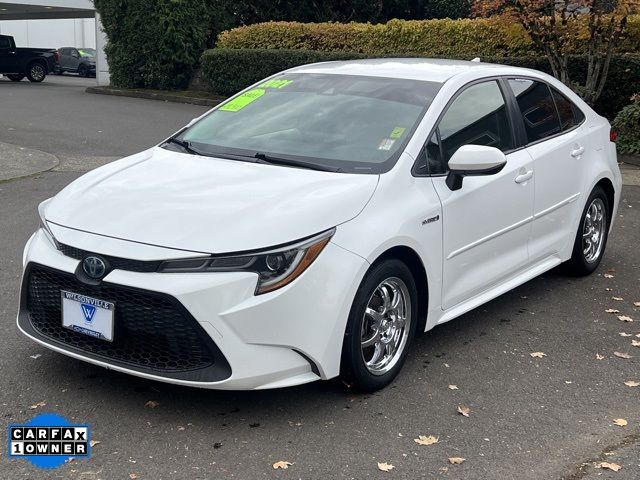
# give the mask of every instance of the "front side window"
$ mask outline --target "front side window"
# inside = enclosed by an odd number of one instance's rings
[[[8,37],[0,37],[0,49],[10,49],[11,47],[11,43]]]
[[[289,73],[264,82],[226,103],[181,133],[176,139],[186,142],[195,153],[212,156],[245,157],[249,160],[260,155],[296,161],[353,173],[381,173],[392,167],[441,86],[438,82],[333,74]]]
[[[448,161],[459,147],[469,144],[491,146],[499,149],[504,152],[514,148],[514,139],[508,116],[505,101],[497,81],[488,81],[468,87],[453,101],[440,121],[437,128],[426,145],[423,166],[417,168],[419,173],[442,174],[448,172]]]
[[[516,98],[519,109],[523,119],[528,143],[532,143],[557,134],[561,131],[561,126],[555,104],[548,86],[544,83],[526,79],[509,79],[508,82]]]

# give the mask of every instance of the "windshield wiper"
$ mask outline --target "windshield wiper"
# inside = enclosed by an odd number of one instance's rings
[[[171,137],[164,143],[170,143],[175,144],[179,146],[185,150],[188,153],[195,155],[203,155],[203,154],[193,149],[190,142],[183,140],[178,139],[178,138]]]
[[[257,159],[257,163],[298,167],[321,171],[334,172],[340,172],[342,169],[300,161],[271,156],[261,152],[257,152],[253,157]]]

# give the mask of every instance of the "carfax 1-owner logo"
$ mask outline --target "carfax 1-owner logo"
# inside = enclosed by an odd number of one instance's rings
[[[55,414],[46,413],[38,415],[25,425],[9,425],[7,433],[8,439],[8,452],[10,458],[25,458],[35,466],[41,468],[58,468],[71,458],[83,457],[90,458],[90,427],[86,425],[73,425],[63,417]]]

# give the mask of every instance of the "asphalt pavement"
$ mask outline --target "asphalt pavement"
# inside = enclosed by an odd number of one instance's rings
[[[0,142],[44,151],[61,159],[58,167],[23,179],[0,182],[0,407],[1,429],[11,423],[23,423],[42,412],[57,412],[74,422],[91,424],[96,443],[90,460],[75,460],[57,470],[37,471],[27,461],[8,459],[4,449],[0,450],[0,478],[5,479],[303,479],[450,479],[479,480],[510,479],[640,479],[640,387],[629,387],[623,382],[640,381],[640,349],[631,344],[640,330],[640,264],[640,186],[627,185],[603,263],[593,276],[573,279],[557,269],[535,279],[481,307],[418,338],[401,375],[389,388],[371,395],[356,394],[336,380],[280,390],[252,392],[218,392],[174,386],[131,377],[77,361],[39,346],[21,335],[15,326],[23,244],[38,225],[36,206],[94,165],[146,148],[204,111],[203,107],[84,94],[85,79],[51,77],[42,85],[13,84],[0,80]],[[421,435],[438,437],[438,443],[423,446],[413,441]],[[606,310],[615,308],[635,321],[623,322]],[[271,466],[279,460],[293,463],[287,470],[276,470]],[[622,466],[617,472],[595,466],[603,462]],[[395,466],[389,473],[378,470],[378,461]],[[470,407],[468,418],[458,413],[458,406]],[[466,459],[459,466],[449,463],[451,456]],[[626,419],[627,426],[615,426],[614,419]],[[630,354],[632,358],[621,358],[613,352]]]

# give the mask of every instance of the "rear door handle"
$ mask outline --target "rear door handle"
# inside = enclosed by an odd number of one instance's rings
[[[533,170],[530,170],[525,173],[519,175],[515,178],[515,182],[519,184],[525,183],[533,177]]]
[[[585,148],[583,147],[578,147],[571,151],[571,156],[575,158],[577,158],[581,156],[585,151]]]

